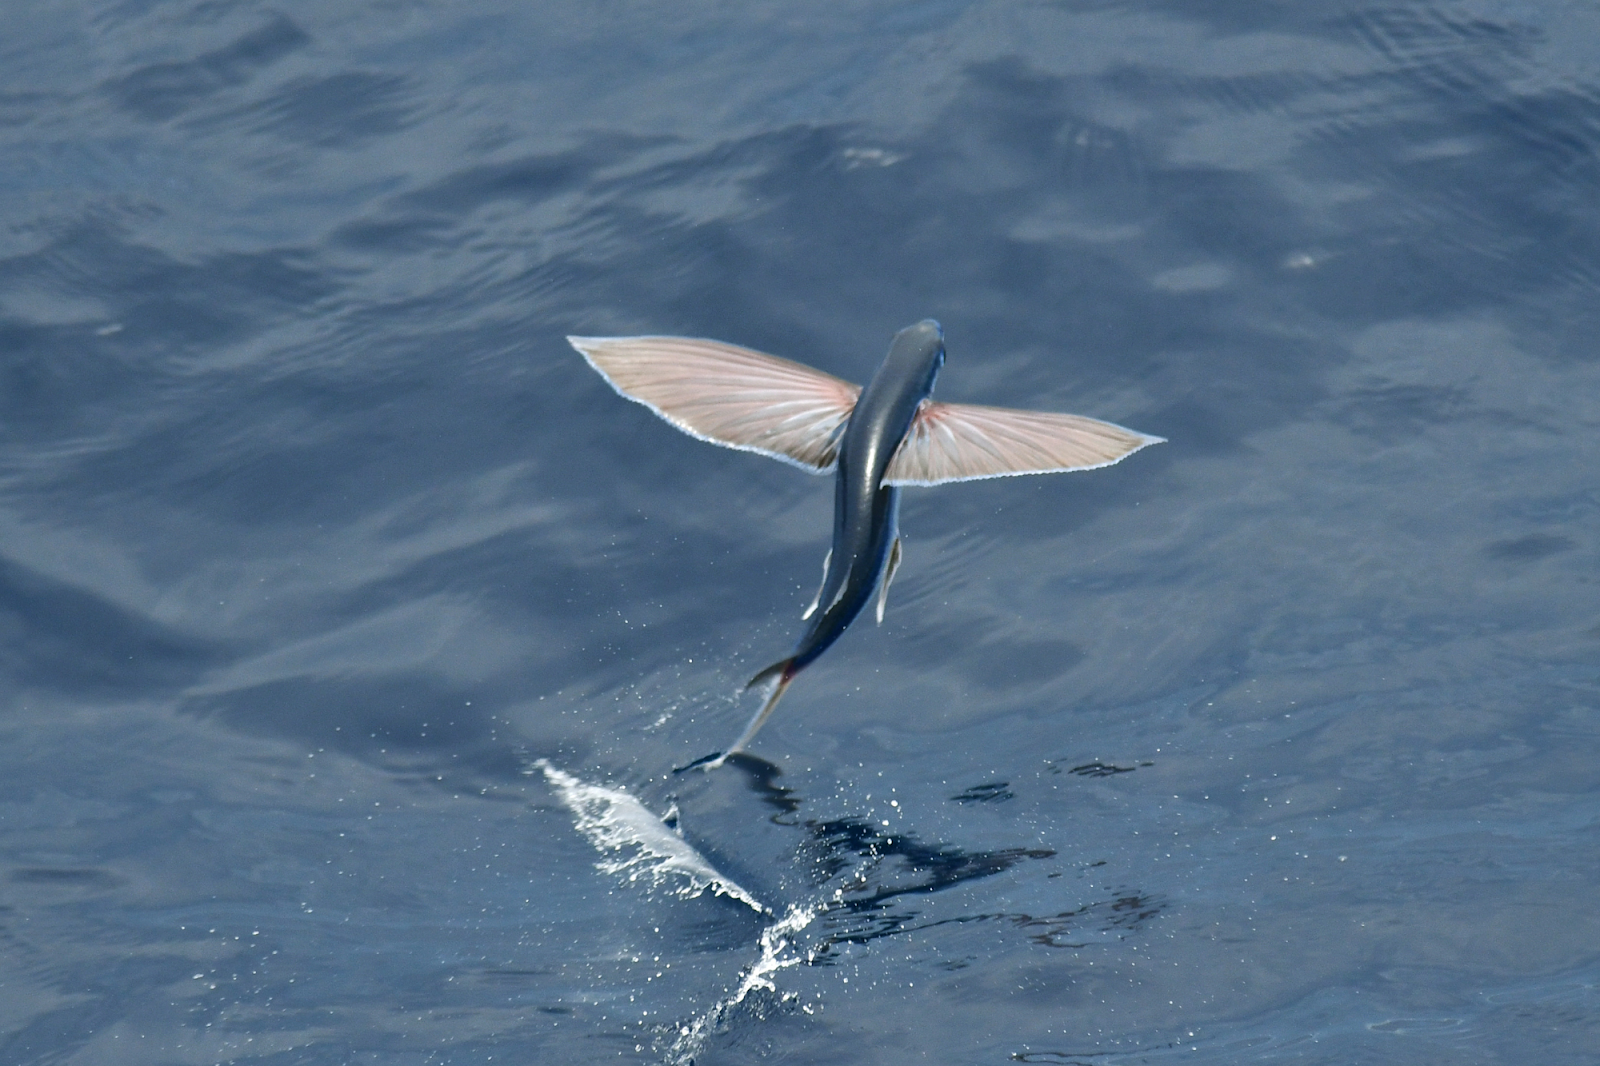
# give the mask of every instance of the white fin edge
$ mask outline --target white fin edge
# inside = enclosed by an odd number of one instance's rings
[[[857,386],[799,363],[721,342],[692,338],[661,336],[617,337],[592,337],[569,335],[565,339],[617,394],[630,401],[641,405],[688,436],[720,447],[757,454],[776,459],[813,475],[827,475],[836,469],[837,442],[860,390]],[[683,418],[657,403],[626,388],[596,358],[592,350],[625,343],[660,341],[729,349],[743,355],[769,361],[785,370],[796,371],[815,376],[818,382],[854,390],[849,407],[844,408],[836,424],[827,434],[831,456],[826,465],[819,466],[783,451],[719,437],[695,427]]]

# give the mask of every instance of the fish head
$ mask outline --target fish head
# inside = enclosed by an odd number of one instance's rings
[[[921,396],[931,394],[940,369],[944,366],[945,356],[942,328],[936,320],[926,319],[897,332],[892,343],[887,363],[894,366],[900,379],[918,382],[921,386]]]

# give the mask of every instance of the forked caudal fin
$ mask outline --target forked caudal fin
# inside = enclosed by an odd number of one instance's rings
[[[775,663],[758,673],[746,686],[747,690],[775,681],[775,686],[740,735],[727,750],[712,760],[700,764],[700,768],[707,771],[718,768],[730,757],[743,751],[767,720],[798,671],[793,656]]]
[[[746,690],[756,688],[777,678],[781,684],[785,684],[792,679],[796,671],[794,666],[795,658],[791,657],[778,661],[759,672],[746,684]]]

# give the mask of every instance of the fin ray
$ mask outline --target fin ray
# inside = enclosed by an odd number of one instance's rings
[[[1111,465],[1145,447],[1165,440],[1110,423],[1078,415],[927,401],[919,409],[911,427],[891,459],[882,483],[889,485],[925,485],[1026,474],[1084,470]]]
[[[644,405],[684,432],[717,445],[769,455],[813,473],[825,473],[835,465],[840,434],[860,392],[860,387],[805,365],[733,345],[705,339],[664,336],[614,337],[567,337],[568,342],[624,397]]]

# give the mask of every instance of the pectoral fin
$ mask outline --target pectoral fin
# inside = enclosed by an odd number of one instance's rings
[[[772,456],[813,473],[823,473],[835,467],[840,432],[852,411],[861,387],[801,364],[718,341],[668,336],[608,337],[570,337],[568,341],[622,396],[642,404],[684,432],[711,443]]]
[[[880,586],[876,611],[877,624],[881,625],[885,614],[887,594],[891,582],[901,561],[901,540],[897,535],[891,547]]]
[[[910,429],[892,458],[882,482],[886,485],[935,485],[949,482],[1026,474],[1084,470],[1110,465],[1147,446],[1163,439],[1083,416],[927,401],[920,407]]]
[[[827,584],[828,570],[832,555],[831,547],[825,557],[823,568],[823,579],[816,595],[811,603],[806,609],[802,616],[802,620],[809,619],[819,606],[822,594]]]

